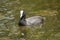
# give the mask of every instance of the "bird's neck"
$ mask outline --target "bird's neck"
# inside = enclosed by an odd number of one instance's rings
[[[26,19],[26,16],[23,16],[19,19],[24,20]]]

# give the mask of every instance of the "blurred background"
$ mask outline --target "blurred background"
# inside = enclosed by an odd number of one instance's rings
[[[24,27],[25,37],[22,37],[26,39],[24,40],[60,40],[60,0],[0,0],[0,40],[23,40],[21,36],[22,31],[20,30],[21,28],[19,25],[18,27],[19,17],[20,19],[19,15],[20,17],[19,11],[23,9],[24,10],[26,11],[27,17],[27,18],[33,16],[38,15],[41,16],[39,15],[46,17],[46,19],[42,27],[43,28],[39,28],[40,27],[39,26],[35,26],[35,27],[39,27],[38,28],[31,28],[33,27],[30,28]]]

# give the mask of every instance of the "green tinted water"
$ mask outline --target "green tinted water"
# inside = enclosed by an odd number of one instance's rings
[[[60,1],[58,0],[0,0],[0,40],[21,40],[21,33],[22,33],[20,29],[22,28],[19,26],[18,27],[19,16],[19,14],[20,16],[19,11],[22,9],[26,11],[27,17],[29,17],[37,15],[45,16],[46,18],[46,19],[42,27],[43,28],[39,28],[40,27],[39,26],[35,26],[35,27],[39,27],[38,28],[29,28],[25,27],[27,28],[24,27],[25,37],[26,40],[60,40],[60,8],[59,10],[60,6]]]

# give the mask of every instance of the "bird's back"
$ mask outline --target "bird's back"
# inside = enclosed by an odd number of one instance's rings
[[[27,18],[26,21],[26,25],[32,25],[41,24],[43,19],[43,17],[39,16],[32,16],[34,17]]]

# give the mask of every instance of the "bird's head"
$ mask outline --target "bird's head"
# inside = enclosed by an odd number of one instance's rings
[[[26,15],[23,9],[22,11],[21,9],[20,13],[20,17],[21,19],[25,19],[26,17]]]

